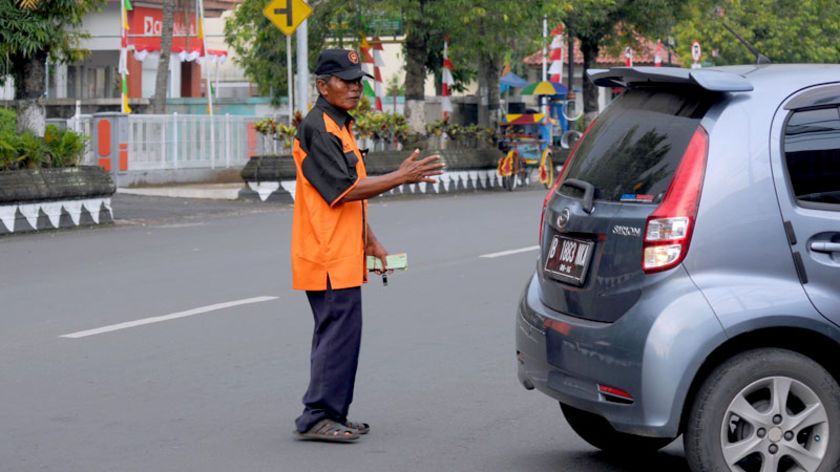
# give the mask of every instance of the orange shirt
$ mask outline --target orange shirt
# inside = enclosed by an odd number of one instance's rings
[[[365,256],[366,200],[339,202],[366,174],[363,158],[352,134],[352,118],[345,111],[329,104],[323,97],[319,97],[315,105],[299,127],[293,145],[293,152],[297,173],[292,232],[291,257],[294,290],[326,290],[328,276],[332,289],[338,289],[360,286],[367,281]]]

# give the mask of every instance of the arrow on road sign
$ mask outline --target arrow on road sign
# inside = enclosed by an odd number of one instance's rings
[[[291,35],[302,22],[312,13],[312,8],[303,0],[272,0],[263,11],[264,15],[287,36]]]

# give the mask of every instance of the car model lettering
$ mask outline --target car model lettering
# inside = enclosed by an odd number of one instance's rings
[[[635,237],[641,237],[641,228],[637,227],[633,227],[620,225],[615,225],[612,230],[612,233],[618,235],[622,236]]]

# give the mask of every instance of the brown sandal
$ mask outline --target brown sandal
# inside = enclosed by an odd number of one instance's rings
[[[359,432],[356,430],[330,419],[324,419],[319,421],[311,427],[305,432],[293,431],[298,438],[333,442],[351,442],[359,439]]]

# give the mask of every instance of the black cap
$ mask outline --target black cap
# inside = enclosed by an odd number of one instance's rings
[[[348,81],[356,80],[364,76],[373,78],[373,76],[363,71],[361,67],[361,62],[357,51],[342,49],[325,49],[320,55],[315,72],[316,75],[332,75]]]

